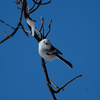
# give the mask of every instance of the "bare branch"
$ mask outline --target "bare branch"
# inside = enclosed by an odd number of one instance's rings
[[[1,22],[14,30],[16,29],[14,28],[0,19]]]
[[[46,67],[45,62],[43,58],[41,58],[42,65],[45,76],[47,84],[48,87],[52,96],[54,100],[57,100],[54,94],[54,90],[52,89],[50,81],[48,75]]]
[[[55,86],[58,91],[59,89],[59,88],[54,82],[50,80],[51,83]],[[62,90],[64,91],[63,87]]]
[[[17,1],[19,0],[17,0],[13,3],[16,3],[18,5],[22,5],[22,0]]]
[[[37,9],[38,9],[40,5],[36,5],[38,6],[34,9],[32,7],[33,10],[29,12],[32,13]],[[41,0],[38,2],[41,3],[43,1]],[[34,6],[34,5],[33,4],[33,6]]]
[[[42,33],[41,35],[40,31],[38,31],[35,27],[35,31],[39,34],[37,35],[41,37],[39,38],[42,39]]]
[[[14,30],[11,35],[8,36],[0,42],[0,44],[7,40],[8,39],[14,36],[17,31],[18,30],[20,25],[21,25],[22,16],[23,10],[23,5],[21,9],[20,17],[18,25]]]
[[[41,40],[35,32],[34,38],[39,42]],[[32,35],[31,31],[25,30],[24,30],[21,28],[20,27],[21,30],[29,33]],[[35,27],[35,31],[37,31],[37,33],[43,35],[38,31]]]
[[[43,40],[44,38],[44,26],[43,28]]]
[[[41,17],[41,26],[39,30],[39,33],[42,29],[44,24],[44,19],[45,18]]]
[[[78,76],[74,78],[68,82],[63,86],[59,89],[62,89],[70,83],[76,79],[80,77],[82,77],[82,75],[78,75]]]
[[[40,5],[45,5],[51,3],[51,0],[45,3],[40,3],[42,2],[38,3],[37,2],[33,0],[34,3]]]
[[[49,2],[46,2],[46,3],[41,3],[43,1],[41,0],[38,3],[37,0],[36,1],[35,0],[33,0],[34,4],[33,7],[30,10],[32,10],[32,11],[30,11],[30,13],[33,13],[36,9],[39,8],[40,5],[46,5],[46,4],[49,4],[52,1],[50,0]],[[33,9],[35,5],[35,4],[38,4],[37,7],[35,9]],[[32,9],[33,9],[33,10]]]
[[[30,10],[28,11],[30,11],[34,8],[36,4],[34,2],[34,4]],[[38,0],[36,0],[36,1],[37,1]]]
[[[80,77],[82,77],[82,75],[78,75],[78,76],[74,78],[68,82],[63,86],[56,91],[53,92],[56,93],[60,92],[60,90],[67,86],[67,85],[76,79]]]
[[[20,11],[22,9],[18,7],[17,7]]]
[[[24,27],[21,23],[21,27],[23,28],[21,28],[25,34],[29,37],[28,33],[24,30]]]
[[[7,38],[8,36],[4,30],[4,34]]]
[[[41,40],[36,33],[35,31],[34,34],[35,32],[34,37],[39,43]]]
[[[25,30],[24,30],[21,28],[20,28],[24,33],[24,31],[29,33],[32,35],[31,31]]]
[[[49,29],[47,33],[44,38],[46,38],[48,35],[50,31],[50,27],[51,25],[52,19],[50,20]]]

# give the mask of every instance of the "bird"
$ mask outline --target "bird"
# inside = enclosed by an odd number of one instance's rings
[[[32,18],[27,17],[29,18],[26,18],[26,22],[27,22],[29,28],[30,28],[32,35],[33,36],[34,36],[35,26],[35,22],[37,21],[30,19]]]
[[[51,61],[56,58],[60,59],[62,61],[70,67],[73,68],[71,63],[59,55],[59,54],[63,55],[62,54],[58,49],[54,47],[48,39],[42,39],[39,43],[38,51],[39,51],[40,56],[44,59],[48,61]]]
[[[32,20],[29,15],[30,14],[28,4],[27,6],[27,2],[25,2],[24,11],[24,15],[28,26],[31,31],[32,35],[33,36],[34,36],[35,26],[35,24],[36,20]]]

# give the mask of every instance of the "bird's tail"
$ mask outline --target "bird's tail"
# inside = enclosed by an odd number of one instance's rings
[[[69,67],[73,68],[71,63],[63,58],[57,54],[56,57],[57,55],[57,59],[58,58],[68,65]]]

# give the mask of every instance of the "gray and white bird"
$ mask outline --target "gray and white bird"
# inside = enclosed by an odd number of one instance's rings
[[[39,53],[42,58],[48,61],[50,61],[56,58],[57,57],[58,58],[70,67],[73,68],[71,63],[60,56],[59,54],[62,54],[59,50],[54,47],[48,39],[44,39],[40,41],[39,44]]]
[[[26,20],[28,26],[31,31],[32,35],[33,37],[34,35],[35,27],[35,23],[36,21],[31,19],[29,15],[29,8],[26,1],[25,0],[24,12],[24,16]]]

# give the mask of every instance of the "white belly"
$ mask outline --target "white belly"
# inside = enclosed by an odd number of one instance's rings
[[[42,58],[48,61],[50,61],[54,59],[55,59],[56,56],[54,55],[47,55],[46,52],[40,51],[39,49],[39,53]]]

